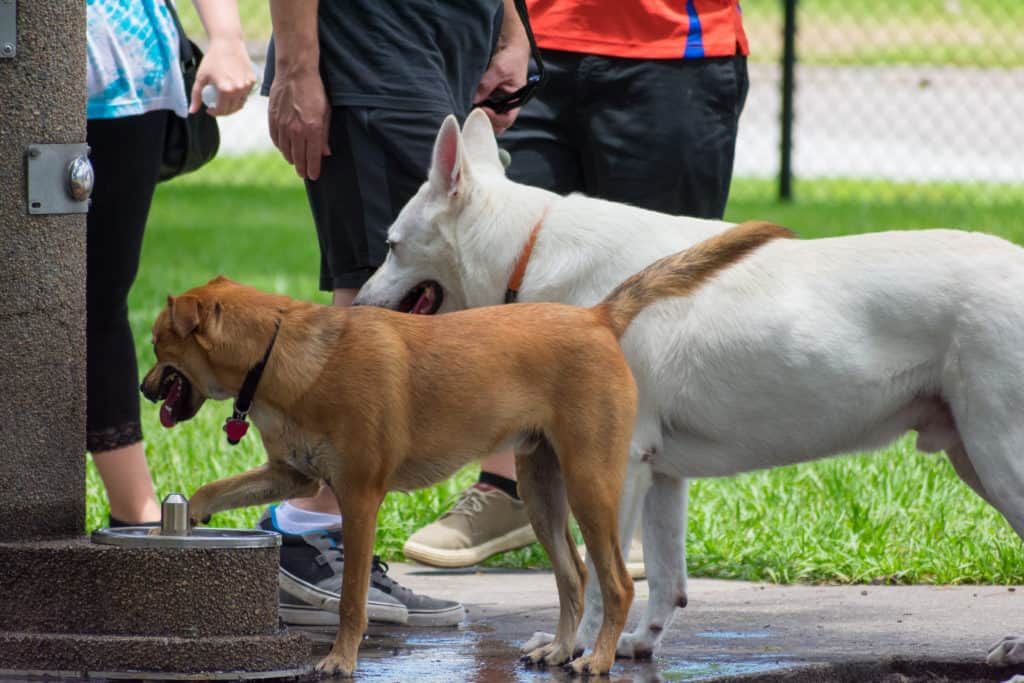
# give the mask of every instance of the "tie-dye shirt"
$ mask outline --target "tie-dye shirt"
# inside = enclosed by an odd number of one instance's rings
[[[187,102],[180,68],[178,64],[179,38],[173,21],[163,0],[87,0],[87,52],[88,66],[87,89],[87,117],[91,119],[126,117],[167,108],[184,117],[187,113]]]

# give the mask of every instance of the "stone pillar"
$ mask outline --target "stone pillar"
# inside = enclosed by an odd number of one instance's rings
[[[311,669],[312,646],[307,637],[281,629],[277,614],[278,548],[122,548],[92,544],[84,536],[86,215],[82,213],[30,215],[26,183],[30,145],[85,143],[86,7],[84,0],[17,0],[16,56],[8,59],[0,39],[0,568],[0,676],[26,672],[145,678],[258,679],[298,676]],[[0,0],[0,17],[15,1]]]
[[[85,79],[86,75],[85,4],[82,0],[21,0],[17,2],[17,56],[0,60],[0,328],[0,541],[53,538],[84,533],[85,371],[85,214],[29,215],[26,202],[26,155],[30,143],[81,143],[85,141]]]

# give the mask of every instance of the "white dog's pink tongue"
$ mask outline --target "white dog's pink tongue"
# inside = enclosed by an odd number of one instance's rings
[[[161,407],[159,412],[161,424],[166,428],[170,428],[176,425],[176,421],[174,414],[174,407],[181,396],[181,379],[175,378],[172,383],[171,387],[165,400]]]
[[[433,305],[435,295],[433,287],[425,287],[423,292],[420,297],[414,305],[410,312],[413,314],[425,314],[429,312]]]

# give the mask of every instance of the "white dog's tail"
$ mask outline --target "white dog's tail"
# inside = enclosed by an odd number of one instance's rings
[[[740,224],[722,233],[707,239],[682,252],[661,259],[624,281],[603,300],[596,308],[604,313],[617,337],[621,337],[634,318],[647,306],[665,297],[677,297],[689,295],[718,272],[725,269],[770,240],[795,236],[790,230],[767,222],[752,221]]]

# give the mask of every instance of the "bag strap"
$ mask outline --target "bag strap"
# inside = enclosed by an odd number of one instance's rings
[[[188,39],[183,28],[176,10],[173,0],[164,0],[164,3],[168,10],[177,31],[179,39],[179,58],[181,62],[183,70],[190,66],[196,66],[196,57],[192,47],[192,43]]]

